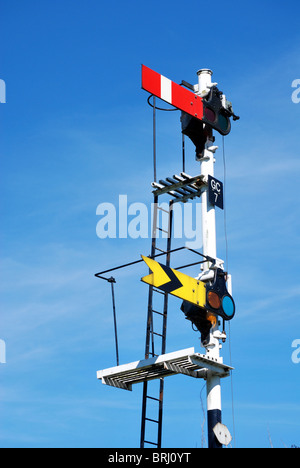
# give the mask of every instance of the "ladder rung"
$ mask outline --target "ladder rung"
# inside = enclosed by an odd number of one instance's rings
[[[146,398],[154,400],[158,402],[159,402],[161,401],[157,398],[150,396],[147,395]]]
[[[152,309],[152,312],[162,316],[164,317],[167,315],[165,314]]]
[[[144,440],[144,444],[145,443],[153,445],[158,446],[158,443],[154,443],[146,440]]]
[[[170,214],[170,211],[168,210],[166,210],[160,207],[157,207],[157,209],[158,209],[165,212],[165,213]]]
[[[167,293],[165,293],[156,289],[153,289],[154,292],[161,294],[165,296]]]
[[[151,331],[151,333],[158,336],[163,337],[163,335],[155,332],[153,331]]]
[[[155,247],[155,249],[165,254],[167,254],[167,252],[157,247]]]
[[[153,422],[158,424],[159,422],[159,421],[149,418],[146,417],[145,420]]]
[[[156,227],[156,229],[168,234],[169,232],[168,231],[163,229],[159,227]]]

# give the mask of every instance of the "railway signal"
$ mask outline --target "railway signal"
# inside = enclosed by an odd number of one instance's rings
[[[220,379],[228,376],[233,368],[224,364],[220,352],[221,347],[220,342],[226,335],[219,330],[219,316],[225,321],[232,320],[235,315],[235,304],[231,291],[231,282],[217,257],[215,207],[223,208],[223,183],[214,177],[215,152],[218,147],[214,145],[213,129],[225,136],[231,132],[231,119],[236,120],[240,118],[233,112],[232,105],[211,79],[212,70],[204,69],[198,71],[198,84],[194,85],[184,82],[180,85],[142,64],[142,88],[156,97],[181,110],[181,132],[190,138],[196,148],[196,158],[200,163],[200,175],[193,177],[186,174],[184,169],[180,177],[167,178],[153,183],[154,207],[151,254],[149,257],[142,256],[142,260],[118,267],[114,270],[145,261],[151,272],[141,280],[149,285],[145,356],[145,360],[100,371],[97,376],[106,384],[129,390],[134,383],[144,382],[141,434],[141,449],[146,443],[161,448],[162,434],[163,396],[164,377],[179,373],[206,380],[207,394],[207,423],[209,448],[220,448],[230,442],[231,437],[226,427],[222,425],[221,388]],[[196,252],[206,260],[183,266],[188,267],[201,263],[202,272],[194,278],[170,267],[170,254],[183,248],[171,249],[173,210],[173,204],[193,199],[199,196],[202,202],[202,229],[203,253]],[[201,341],[206,351],[205,355],[194,353],[193,349],[166,354],[166,338],[168,303],[168,294],[178,297],[182,302],[181,309],[187,318],[201,332]],[[170,195],[169,210],[165,210],[168,216],[167,247],[162,249],[157,247],[157,229],[163,230],[158,224],[158,198],[162,195]],[[156,423],[158,428],[156,441],[146,439],[146,423]],[[147,405],[150,400],[158,405],[158,419],[149,418],[147,414]],[[159,391],[154,398],[149,392],[148,382],[159,378]],[[164,295],[163,307],[158,311],[153,302],[154,292]],[[160,333],[154,330],[154,315],[162,320]],[[157,339],[161,340],[161,353],[159,356],[153,342]],[[154,257],[166,255],[166,265],[156,262]],[[110,282],[113,280],[100,275],[112,270],[107,270],[95,275]]]

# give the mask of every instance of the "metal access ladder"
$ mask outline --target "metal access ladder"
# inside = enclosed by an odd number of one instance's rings
[[[143,448],[147,445],[155,446],[161,449],[162,433],[163,405],[164,387],[164,379],[160,378],[158,381],[152,382],[144,381],[143,388],[142,413],[140,447]],[[168,307],[168,294],[158,290],[152,286],[149,286],[148,307],[146,335],[145,355],[145,359],[153,358],[165,354],[166,350],[167,319]],[[158,252],[165,253],[165,262],[168,267],[170,264],[170,257],[173,217],[172,204],[170,201],[168,211],[158,206],[158,196],[154,196],[154,206],[152,234],[151,256],[155,256]],[[166,248],[162,249],[157,246],[158,237],[159,232],[167,234],[166,244]],[[158,213],[159,209],[167,214],[167,229],[163,226],[159,226],[159,218]]]
[[[182,202],[184,203],[201,195],[204,184],[202,176],[192,177],[182,172],[180,176],[174,175],[158,182],[153,182],[154,206],[152,234],[151,257],[154,257],[158,252],[165,253],[165,266],[170,267],[170,259],[171,243],[173,223],[173,204],[177,202]],[[144,448],[149,445],[161,448],[162,438],[163,402],[164,394],[164,377],[160,377],[158,382],[150,382],[147,379],[143,384],[143,394],[140,447]],[[149,286],[148,307],[145,354],[145,359],[154,358],[165,354],[166,350],[167,321],[168,307],[168,294]],[[159,196],[167,194],[172,198],[169,202],[169,209],[165,210],[158,205]],[[158,232],[167,234],[166,250],[158,247]],[[159,226],[159,218],[158,213],[159,209],[168,215],[167,229],[163,226]],[[162,303],[159,307],[156,305],[158,301],[154,302],[156,295],[161,295]],[[157,324],[158,317],[162,320]]]

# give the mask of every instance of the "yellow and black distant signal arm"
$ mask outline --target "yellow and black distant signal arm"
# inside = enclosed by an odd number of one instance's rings
[[[146,283],[153,286],[162,291],[177,297],[194,305],[202,309],[208,310],[220,316],[226,320],[231,320],[235,313],[235,305],[233,299],[229,293],[226,286],[225,275],[223,271],[219,269],[216,270],[214,281],[211,285],[191,277],[179,271],[163,265],[148,257],[142,256],[142,258],[148,266],[152,273],[140,279]]]

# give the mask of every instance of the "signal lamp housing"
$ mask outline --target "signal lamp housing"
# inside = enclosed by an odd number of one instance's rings
[[[206,284],[206,309],[220,316],[225,320],[230,320],[234,317],[235,313],[235,303],[232,297],[229,293],[227,289],[225,277],[225,272],[220,269],[216,269],[215,276],[212,284]]]
[[[223,135],[226,135],[230,133],[231,129],[230,115],[232,115],[230,111],[224,105],[222,92],[219,91],[217,87],[213,86],[211,90],[207,97],[203,98],[203,105],[204,109],[203,114],[203,122],[209,125]]]
[[[238,120],[239,116],[235,115],[233,111],[231,102],[226,100],[226,98],[220,90],[214,85],[206,97],[202,97],[203,113],[201,120],[189,114],[182,112],[181,118],[182,132],[185,135],[189,137],[196,147],[196,155],[198,156],[203,152],[207,138],[212,135],[212,129],[214,129],[224,136],[229,134],[231,130],[231,124],[230,117],[233,117],[233,120]]]

